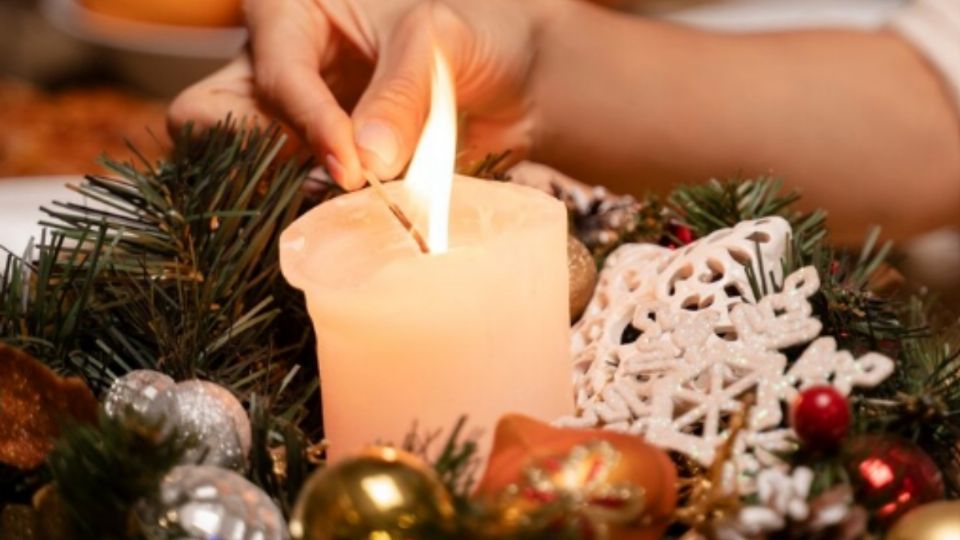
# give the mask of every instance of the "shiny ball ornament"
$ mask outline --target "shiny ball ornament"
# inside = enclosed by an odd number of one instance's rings
[[[848,399],[831,385],[809,387],[798,395],[792,406],[790,418],[792,427],[802,442],[809,448],[824,450],[838,447],[849,430],[852,419]]]
[[[610,540],[659,540],[671,521],[677,502],[677,471],[669,456],[662,450],[635,436],[605,430],[557,428],[526,416],[511,414],[503,417],[498,423],[487,467],[474,495],[489,505],[503,509],[497,524],[492,524],[494,536],[511,536],[519,526],[534,519],[548,505],[560,505],[565,512],[561,522],[546,525],[584,532],[584,537],[604,537]]]
[[[571,318],[576,321],[581,316],[592,298],[597,283],[598,273],[595,259],[587,248],[571,234],[568,238],[568,267],[570,284],[569,299]]]
[[[182,463],[213,465],[237,471],[245,471],[252,444],[252,430],[246,411],[234,395],[225,388],[208,381],[192,380],[179,383],[165,392],[158,404],[164,405],[164,400],[169,399],[177,419],[177,427],[181,436],[194,442],[194,446],[186,452]]]
[[[849,476],[856,489],[856,500],[868,508],[880,523],[887,525],[894,523],[898,518],[917,506],[943,498],[945,491],[944,482],[940,471],[932,459],[919,447],[908,441],[891,437],[875,436],[863,436],[852,441],[847,448],[848,459],[846,465]]]
[[[927,504],[912,510],[902,517],[885,536],[886,540],[960,540],[960,501],[945,501]]]
[[[169,404],[159,405],[153,402],[159,399],[168,399],[169,395],[164,395],[165,391],[175,386],[175,381],[170,377],[162,373],[151,370],[135,370],[115,379],[104,397],[103,406],[105,413],[114,419],[128,411],[143,417],[148,421],[161,420],[161,418],[151,418],[149,413],[156,417],[163,413],[163,418],[170,422],[175,422],[176,418],[168,418],[171,412]]]
[[[404,540],[433,537],[450,531],[455,511],[450,496],[432,469],[414,456],[392,448],[374,448],[359,456],[343,460],[315,473],[300,493],[290,523],[292,538],[299,540],[351,540],[355,539]]]
[[[158,495],[139,504],[136,513],[141,529],[148,540],[283,540],[288,538],[283,514],[270,497],[259,488],[235,472],[208,465],[182,465],[172,469],[162,480]]]

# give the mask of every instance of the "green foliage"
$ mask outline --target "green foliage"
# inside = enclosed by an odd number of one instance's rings
[[[948,328],[930,320],[930,314],[937,311],[937,307],[915,297],[905,311],[906,323],[914,327],[930,329],[922,334],[897,341],[898,352],[895,373],[880,386],[857,397],[854,404],[859,431],[892,433],[912,440],[927,451],[942,468],[947,489],[954,496],[960,496],[960,480],[954,471],[960,471],[960,449],[957,444],[960,434],[960,330],[954,320]]]
[[[796,242],[802,253],[807,253],[824,238],[826,213],[822,211],[805,214],[794,209],[793,205],[801,197],[798,191],[782,194],[782,179],[769,177],[760,177],[756,179],[735,179],[724,181],[713,179],[703,184],[678,187],[669,197],[669,203],[683,222],[693,230],[697,237],[702,237],[720,229],[731,227],[742,221],[772,216],[782,216],[792,225]]]
[[[229,120],[198,137],[188,128],[177,137],[169,158],[161,163],[104,161],[116,176],[88,176],[83,184],[74,188],[92,204],[57,203],[44,209],[49,216],[41,242],[24,258],[8,255],[0,287],[0,340],[27,350],[60,373],[82,375],[96,391],[105,389],[115,377],[140,368],[161,370],[177,379],[201,377],[230,388],[241,400],[265,407],[252,416],[256,432],[273,436],[282,424],[282,431],[301,430],[318,435],[320,418],[306,414],[306,404],[317,406],[317,378],[309,321],[300,295],[285,284],[279,271],[277,248],[279,233],[307,207],[298,187],[312,164],[306,161],[282,160],[278,157],[284,140],[279,130],[244,129]],[[285,487],[263,480],[267,489]]]
[[[822,210],[806,214],[794,210],[794,205],[799,198],[798,192],[782,193],[782,182],[778,179],[762,177],[754,180],[709,181],[705,184],[678,188],[669,199],[683,222],[701,237],[745,220],[776,216],[783,217],[791,224],[793,235],[789,240],[786,257],[782,262],[782,274],[787,275],[805,266],[815,266],[821,281],[821,288],[811,299],[815,314],[824,325],[824,333],[836,337],[841,347],[859,350],[884,348],[886,341],[902,339],[920,333],[922,329],[906,327],[901,321],[902,303],[899,299],[879,294],[871,288],[871,280],[886,263],[892,250],[891,242],[878,245],[880,230],[875,228],[868,235],[860,252],[855,254],[825,246],[826,228],[826,215]],[[782,284],[775,282],[773,268],[762,268],[762,260],[757,256],[758,267],[746,267],[755,299],[780,290]]]
[[[95,280],[104,267],[103,253],[113,247],[106,244],[104,235],[90,229],[76,230],[77,241],[71,245],[63,234],[44,232],[38,245],[30,245],[27,251],[35,254],[35,259],[21,258],[12,254],[8,254],[0,280],[0,339],[40,359],[57,371],[69,371],[69,362],[78,356],[86,357],[82,339]]]
[[[165,428],[162,421],[151,424],[139,420],[129,421],[113,419],[101,412],[98,425],[67,424],[49,457],[48,462],[57,493],[67,514],[65,517],[74,538],[126,539],[136,537],[135,529],[131,527],[130,512],[138,501],[155,494],[162,478],[168,470],[180,461],[191,441],[178,442],[177,431]]]

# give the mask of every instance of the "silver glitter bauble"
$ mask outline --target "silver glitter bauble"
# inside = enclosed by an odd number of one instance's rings
[[[243,406],[231,392],[220,386],[208,381],[191,380],[178,383],[166,391],[176,412],[177,426],[182,437],[197,443],[184,456],[183,463],[213,465],[239,471],[245,470],[252,443],[251,425]]]
[[[271,498],[259,488],[235,472],[208,465],[184,465],[173,468],[162,480],[158,497],[139,503],[137,514],[144,536],[149,540],[286,540],[288,536],[283,515]]]
[[[162,373],[151,370],[135,370],[115,379],[103,400],[103,406],[107,415],[114,418],[127,411],[132,411],[149,421],[158,420],[161,416],[169,422],[176,422],[176,418],[169,418],[171,412],[169,403],[159,406],[155,402],[160,399],[167,399],[163,395],[165,391],[175,386],[175,381],[170,377]]]

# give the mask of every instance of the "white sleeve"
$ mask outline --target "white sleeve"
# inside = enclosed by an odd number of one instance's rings
[[[896,13],[890,21],[890,27],[914,45],[931,63],[940,73],[947,84],[958,107],[960,107],[960,0],[917,0]]]

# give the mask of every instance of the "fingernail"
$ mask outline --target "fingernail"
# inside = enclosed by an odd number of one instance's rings
[[[396,161],[398,154],[398,138],[394,129],[383,121],[374,120],[364,124],[357,132],[356,137],[357,146],[372,157],[376,159],[383,168],[390,168]]]
[[[322,167],[317,167],[308,173],[299,189],[305,193],[316,194],[322,192],[325,187],[329,187],[333,180],[327,170]]]
[[[328,154],[325,159],[326,166],[330,176],[339,184],[343,185],[346,173],[345,169],[339,160],[332,154]]]
[[[326,168],[317,166],[306,175],[305,183],[314,183],[321,184],[326,182],[334,181],[330,173]]]

